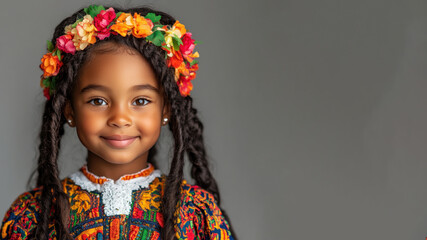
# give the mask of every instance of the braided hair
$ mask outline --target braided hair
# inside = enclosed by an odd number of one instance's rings
[[[102,48],[102,51],[116,51],[118,47],[124,47],[137,52],[148,61],[154,72],[164,95],[165,102],[170,108],[170,116],[169,127],[174,140],[173,156],[169,173],[166,178],[161,211],[164,218],[164,226],[161,230],[161,238],[167,240],[175,239],[174,224],[177,218],[176,213],[180,203],[181,186],[183,178],[184,156],[186,152],[191,165],[191,177],[195,180],[195,184],[209,192],[213,195],[219,207],[220,204],[220,196],[217,184],[210,170],[206,154],[203,137],[203,125],[197,115],[197,111],[193,106],[191,96],[182,97],[174,78],[174,69],[168,67],[165,58],[165,52],[158,47],[142,39],[138,39],[131,35],[124,37],[116,35],[110,35],[110,37],[89,46],[83,51],[78,51],[73,55],[64,53],[63,64],[57,76],[56,92],[45,103],[40,134],[39,155],[37,168],[33,174],[37,171],[37,187],[42,187],[41,202],[41,213],[34,237],[41,240],[48,239],[48,229],[52,223],[55,227],[57,239],[72,239],[68,229],[69,223],[69,212],[70,206],[67,195],[62,188],[57,162],[61,139],[64,134],[64,125],[66,121],[63,110],[67,101],[72,99],[72,91],[79,76],[79,72],[83,65],[99,50],[99,46],[106,42],[115,43],[111,49]],[[171,25],[176,21],[173,17],[166,13],[147,7],[140,7],[127,9],[114,8],[118,11],[145,15],[150,12],[161,16],[161,23],[165,25]],[[85,15],[83,8],[64,20],[55,28],[52,42],[62,35],[65,27]],[[147,160],[155,166],[154,157],[156,153],[156,148],[152,147]],[[222,211],[225,218],[230,225],[231,234],[235,236],[229,219],[226,213]]]

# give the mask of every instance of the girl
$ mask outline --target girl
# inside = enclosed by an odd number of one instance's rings
[[[52,40],[48,42],[48,51],[43,57],[40,67],[43,71],[40,83],[46,99],[40,138],[36,188],[22,194],[12,203],[3,220],[0,239],[234,239],[226,213],[219,208],[220,197],[217,185],[208,167],[202,133],[203,127],[192,104],[192,99],[189,95],[198,68],[197,59],[199,55],[193,50],[197,43],[183,25],[168,14],[148,8],[120,9],[93,5],[78,11],[64,20],[56,27]],[[81,142],[87,149],[86,164],[74,173],[60,181],[57,160],[65,122],[75,129]],[[169,125],[174,141],[174,151],[169,174],[165,175],[155,168],[155,145],[160,134],[161,126]],[[189,185],[183,178],[184,156],[186,152],[192,165],[190,173],[196,185]]]

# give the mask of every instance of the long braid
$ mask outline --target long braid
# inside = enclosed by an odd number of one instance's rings
[[[62,106],[64,105],[65,100],[64,96],[56,95],[51,100],[46,102],[43,117],[43,122],[40,137],[41,141],[39,147],[40,154],[38,162],[38,172],[37,185],[42,187],[41,219],[37,226],[36,235],[36,239],[47,239],[46,235],[50,221],[50,217],[52,209],[55,213],[53,215],[55,227],[59,237],[68,234],[68,227],[63,223],[67,223],[67,211],[63,211],[62,206],[68,204],[68,197],[63,191],[61,182],[59,178],[59,172],[57,163],[57,159],[60,147],[60,143],[61,137],[64,133],[63,121],[61,113]]]
[[[37,226],[35,234],[35,239],[47,239],[49,224],[54,223],[57,237],[59,239],[72,239],[69,233],[68,225],[69,223],[69,204],[68,195],[64,192],[59,175],[58,163],[57,162],[60,146],[61,138],[64,134],[65,117],[63,115],[63,109],[67,100],[69,98],[74,80],[77,76],[77,72],[72,69],[78,69],[80,65],[76,60],[73,65],[70,61],[66,61],[71,57],[66,55],[63,60],[66,63],[57,76],[60,80],[56,87],[57,90],[50,100],[46,101],[43,116],[43,121],[40,136],[39,152],[37,186],[43,186],[41,198],[41,218]],[[63,33],[59,30],[72,22],[78,14],[78,12],[71,17],[64,20],[56,28],[52,42]],[[81,62],[83,59],[84,55],[79,53],[76,58]],[[51,214],[52,210],[55,213]]]
[[[175,219],[177,218],[176,213],[177,210],[180,206],[179,202],[181,194],[181,186],[183,178],[184,157],[185,149],[183,138],[182,122],[181,118],[179,114],[179,110],[174,110],[176,111],[172,111],[170,125],[173,135],[175,144],[174,145],[174,152],[173,159],[171,164],[169,173],[166,180],[164,193],[163,200],[163,209],[164,221],[165,227],[164,227],[162,239],[170,240],[175,239],[175,234],[174,227],[176,222]]]
[[[188,154],[189,160],[192,164],[191,173],[192,178],[196,181],[196,185],[197,185],[208,191],[213,194],[218,204],[220,203],[220,197],[217,184],[210,171],[204,145],[203,134],[203,124],[199,119],[197,115],[197,110],[192,107],[192,97],[187,97],[186,105],[185,105],[188,116],[188,120],[184,127],[186,133],[188,137]]]
[[[188,160],[192,163],[191,172],[191,176],[196,182],[196,184],[209,192],[214,195],[216,201],[218,206],[220,206],[220,195],[217,183],[212,174],[209,168],[209,163],[207,158],[206,153],[203,135],[203,130],[204,128],[202,123],[197,115],[197,110],[192,105],[192,99],[189,95],[186,98],[186,111],[188,115],[188,118],[184,127],[187,136],[188,142],[187,146]],[[222,213],[229,224],[230,230],[233,237],[237,240],[237,237],[231,224],[231,222],[225,210],[222,210]]]

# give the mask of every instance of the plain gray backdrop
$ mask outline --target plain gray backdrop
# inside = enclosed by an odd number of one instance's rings
[[[395,240],[424,239],[427,235],[427,66],[427,1],[423,0],[292,0],[273,1],[247,0],[184,0],[118,1],[94,1],[126,7],[145,4],[170,13],[182,22],[200,43],[196,48],[200,53],[200,69],[191,94],[204,124],[207,149],[222,196],[222,208],[228,212],[240,240],[278,239],[301,240],[315,239],[320,240]],[[51,39],[55,25],[75,11],[94,2],[80,0],[66,1],[48,0],[28,1],[1,1],[0,6],[0,161],[0,212],[4,214],[18,194],[26,191],[26,181],[35,164],[44,98],[39,85],[40,59],[46,51],[46,40]],[[60,158],[61,178],[77,170],[84,162],[84,150],[72,128],[66,127]],[[167,172],[171,143],[166,130],[161,139],[161,166]]]

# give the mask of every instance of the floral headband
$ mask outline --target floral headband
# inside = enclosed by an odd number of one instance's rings
[[[55,89],[58,72],[63,64],[61,60],[63,53],[75,54],[76,51],[84,50],[90,44],[94,44],[98,39],[102,40],[109,37],[111,34],[115,35],[119,34],[124,37],[131,34],[135,37],[139,38],[143,38],[166,51],[166,59],[168,67],[174,67],[175,71],[175,80],[183,97],[188,96],[193,87],[191,82],[196,76],[196,72],[198,69],[198,64],[196,58],[200,57],[198,52],[193,53],[195,46],[198,42],[192,39],[192,34],[186,30],[184,25],[177,20],[172,26],[159,24],[161,17],[153,13],[149,13],[144,17],[135,12],[133,16],[129,13],[117,12],[111,7],[106,10],[102,5],[92,5],[84,9],[86,15],[76,20],[76,22],[65,27],[63,35],[57,38],[55,46],[49,39],[47,45],[48,52],[42,57],[40,67],[43,71],[40,84],[43,89],[44,96],[49,100]]]

